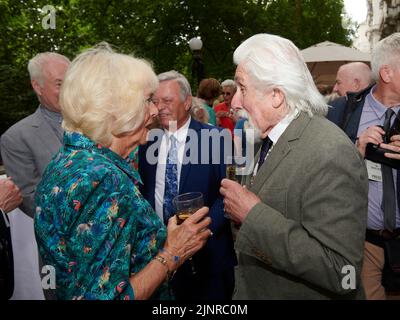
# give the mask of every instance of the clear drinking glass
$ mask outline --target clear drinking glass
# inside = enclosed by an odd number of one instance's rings
[[[200,192],[191,192],[176,196],[173,200],[173,205],[174,205],[177,218],[177,224],[179,225],[191,215],[204,206],[203,194]]]
[[[204,206],[203,194],[200,192],[191,192],[176,196],[173,200],[173,204],[176,210],[177,224],[179,225],[185,221],[188,217]],[[189,260],[191,267],[192,274],[195,275],[196,273],[194,262],[191,257]]]
[[[245,174],[246,166],[246,158],[242,156],[229,156],[227,157],[226,166],[226,178],[230,180],[232,180],[240,184],[242,183],[242,179]],[[228,213],[224,212],[224,217],[230,219],[230,215]]]
[[[226,168],[226,178],[235,181],[239,183],[241,183],[242,178],[245,174],[246,164],[246,158],[241,156],[229,156],[227,157]]]

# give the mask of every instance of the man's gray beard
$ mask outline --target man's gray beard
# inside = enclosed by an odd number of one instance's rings
[[[248,114],[245,110],[241,109],[240,109],[236,111],[236,115],[240,118],[247,118],[247,119],[249,118]]]
[[[244,131],[245,129],[247,143],[252,143],[256,144],[256,143],[261,141],[261,132],[256,126],[250,116],[248,114],[248,121],[245,122],[244,127]],[[248,134],[248,133],[250,131],[254,134]]]

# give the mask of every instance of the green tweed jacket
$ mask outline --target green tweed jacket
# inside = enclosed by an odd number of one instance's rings
[[[367,215],[368,195],[368,177],[364,162],[353,144],[339,128],[324,118],[300,113],[287,128],[274,147],[254,179],[247,178],[247,187],[261,198],[262,202],[253,207],[243,223],[237,237],[235,246],[238,253],[239,263],[235,271],[235,286],[234,299],[361,299],[365,297],[363,288],[360,280]]]

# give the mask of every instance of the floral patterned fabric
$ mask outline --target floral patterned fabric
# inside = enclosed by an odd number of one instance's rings
[[[126,160],[133,168],[136,171],[138,171],[138,166],[139,160],[138,155],[139,147],[136,147],[129,155],[127,159]],[[137,181],[134,183],[136,184],[139,182]]]
[[[137,273],[148,264],[162,246],[166,237],[166,230],[163,224],[146,200],[142,197],[136,185],[141,182],[139,174],[131,164],[130,159],[125,160],[107,148],[102,147],[81,134],[75,133],[64,133],[64,145],[48,166],[37,189],[36,197],[35,232],[38,245],[44,264],[54,266],[56,271],[56,294],[59,299],[135,299],[135,294],[129,282],[130,275]],[[154,299],[172,299],[164,283],[153,296]]]

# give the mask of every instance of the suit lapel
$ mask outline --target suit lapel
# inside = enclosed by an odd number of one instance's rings
[[[148,168],[146,168],[148,177],[148,179],[146,179],[146,183],[148,183],[149,184],[146,189],[148,190],[149,194],[149,198],[151,202],[152,207],[155,208],[155,188],[156,178],[157,164],[148,164]]]
[[[303,131],[308,124],[311,119],[304,113],[300,113],[292,122],[281,136],[276,144],[273,148],[262,166],[255,177],[253,186],[251,188],[252,192],[258,193],[267,180],[280,164],[283,160],[290,152],[293,147],[291,149],[291,143],[294,141],[299,139]],[[256,155],[256,159],[258,159],[260,154],[260,150]]]
[[[186,189],[184,187],[190,172],[191,168],[191,164],[184,160],[187,156],[187,152],[189,151],[189,145],[188,143],[189,139],[189,133],[186,138],[185,148],[184,153],[183,159],[186,164],[182,164],[181,172],[180,177],[179,189],[178,192],[181,193],[181,191]],[[192,118],[189,126],[189,130],[195,130],[197,133],[198,139],[198,143],[197,156],[199,162],[201,159],[199,154],[201,149],[200,148],[201,144],[200,137],[201,124],[194,120]],[[192,153],[193,151],[194,150],[190,150]]]
[[[349,137],[353,142],[354,143],[356,142],[358,130],[361,118],[361,116],[365,99],[360,101],[356,102],[358,104],[354,107],[355,109],[352,114],[346,126],[346,127],[343,128]]]
[[[181,172],[179,187],[178,193],[181,194],[185,184],[191,168],[190,164],[184,164],[186,165],[182,165]]]
[[[288,141],[281,141],[282,136],[278,142],[273,148],[264,163],[258,171],[254,181],[254,185],[252,187],[253,192],[258,193],[261,188],[276,168],[287,155],[290,151],[290,147]],[[257,154],[256,159],[258,159],[260,154],[260,150]]]

